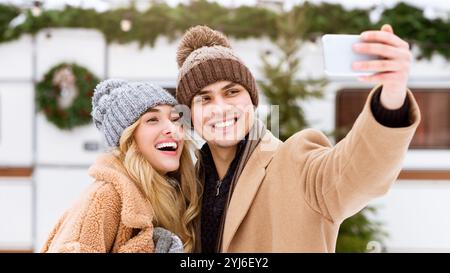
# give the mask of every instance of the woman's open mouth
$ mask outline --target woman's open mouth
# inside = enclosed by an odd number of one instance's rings
[[[167,139],[169,140],[165,140],[158,142],[154,147],[162,153],[168,155],[176,155],[177,153],[178,146],[178,142],[174,140],[171,140]]]

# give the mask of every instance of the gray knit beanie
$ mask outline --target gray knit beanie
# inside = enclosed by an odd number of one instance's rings
[[[105,137],[107,144],[111,147],[118,147],[120,138],[124,130],[131,125],[144,113],[150,108],[160,105],[171,105],[173,106],[178,104],[174,97],[161,87],[145,82],[133,82],[117,79],[110,79],[101,82],[96,86],[92,100],[92,116],[95,125]]]

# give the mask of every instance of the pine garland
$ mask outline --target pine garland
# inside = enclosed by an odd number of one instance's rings
[[[216,3],[201,0],[193,1],[188,5],[180,4],[175,7],[171,7],[166,4],[154,4],[147,11],[139,12],[134,7],[106,11],[100,13],[92,9],[84,9],[68,6],[62,10],[44,10],[40,16],[34,17],[31,12],[26,11],[26,21],[15,27],[9,27],[10,22],[21,12],[17,7],[0,4],[0,43],[16,39],[24,34],[34,34],[45,28],[56,28],[60,27],[75,28],[89,28],[96,29],[103,33],[108,43],[114,42],[125,43],[136,41],[143,45],[153,46],[158,37],[165,36],[172,39],[178,37],[191,26],[199,24],[206,24],[215,29],[221,30],[229,36],[237,38],[264,37],[275,39],[279,36],[276,26],[276,20],[286,18],[286,12],[279,13],[260,7],[241,6],[236,8],[227,8]],[[314,40],[320,35],[327,33],[343,33],[356,34],[368,29],[379,29],[383,23],[389,23],[393,25],[396,33],[404,39],[420,48],[422,57],[430,58],[436,52],[449,60],[450,22],[439,19],[430,20],[424,17],[421,9],[404,3],[400,3],[390,9],[384,11],[379,22],[373,24],[369,19],[370,9],[358,9],[346,10],[341,5],[324,3],[316,6],[307,2],[305,4],[294,6],[293,10],[305,10],[304,16],[309,23],[308,29],[300,29],[294,34],[300,39]],[[132,22],[133,26],[129,32],[121,31],[120,22],[124,16],[128,16]]]

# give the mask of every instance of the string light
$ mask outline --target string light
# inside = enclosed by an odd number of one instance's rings
[[[125,32],[129,32],[131,30],[132,26],[131,15],[129,13],[125,13],[120,23],[121,30]]]
[[[31,12],[34,17],[39,17],[42,13],[42,2],[40,1],[33,1],[33,6],[31,8]]]

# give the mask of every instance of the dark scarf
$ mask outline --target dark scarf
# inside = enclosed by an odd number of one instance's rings
[[[239,179],[247,163],[253,152],[263,137],[266,131],[264,124],[259,120],[255,120],[253,125],[246,137],[245,141],[243,140],[239,145],[237,153],[235,158],[232,163],[233,164],[234,172],[231,179],[227,199],[219,226],[217,242],[216,248],[216,252],[220,252],[224,222],[229,203],[235,186]],[[200,152],[198,164],[199,177],[203,183],[207,180],[204,171],[204,167],[206,164],[214,166],[214,163],[212,162],[212,158],[208,157],[208,162],[203,162],[204,158]],[[237,167],[235,162],[237,159]]]
[[[224,225],[225,223],[226,215],[231,198],[232,194],[237,183],[247,163],[253,152],[264,136],[266,132],[266,128],[262,121],[256,119],[248,135],[248,139],[244,148],[244,150],[240,159],[236,170],[232,178],[230,190],[228,194],[228,199],[226,205],[225,210],[222,217],[220,230],[219,231],[219,235],[217,248],[217,252],[220,252],[221,248],[223,232]]]

